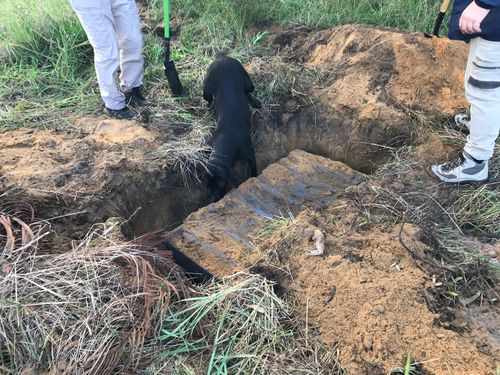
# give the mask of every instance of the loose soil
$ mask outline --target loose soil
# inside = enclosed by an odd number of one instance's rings
[[[465,44],[437,38],[429,39],[419,34],[407,34],[361,26],[348,25],[321,32],[289,31],[272,34],[269,38],[281,57],[290,63],[301,63],[304,79],[295,85],[293,93],[283,104],[281,115],[256,119],[257,133],[256,148],[260,156],[259,161],[265,165],[287,155],[291,150],[300,149],[341,161],[357,170],[369,173],[388,160],[393,149],[403,145],[426,143],[428,139],[427,126],[441,121],[467,105],[463,95],[463,78],[467,52]],[[265,84],[273,81],[273,72],[278,69],[273,61],[256,60],[249,65],[249,71],[263,75]]]
[[[399,227],[389,228],[377,225],[367,225],[366,220],[348,199],[320,212],[309,210],[303,212],[297,217],[292,229],[276,233],[259,246],[259,250],[273,256],[258,266],[268,270],[279,268],[286,271],[274,272],[281,288],[293,291],[293,295],[299,302],[303,319],[307,319],[312,328],[311,335],[319,335],[324,342],[339,349],[341,362],[352,374],[388,374],[393,368],[401,367],[408,352],[414,362],[423,362],[423,367],[432,374],[494,374],[494,358],[498,359],[498,335],[488,333],[486,326],[479,328],[475,322],[470,327],[474,339],[448,329],[439,324],[440,315],[431,311],[435,289],[444,290],[444,286],[436,287],[431,277],[416,266],[415,261],[399,242]],[[419,254],[425,254],[427,247],[418,240],[420,236],[418,227],[406,224],[401,236],[406,245]],[[311,238],[318,228],[326,234],[325,257],[311,257],[308,252],[313,248]],[[489,320],[487,325],[492,329],[498,321]]]
[[[301,207],[292,226],[255,240],[258,257],[243,259],[245,265],[276,280],[283,294],[296,300],[311,335],[318,335],[328,345],[339,349],[341,363],[353,374],[385,374],[395,367],[403,367],[407,352],[431,374],[493,375],[499,359],[499,310],[477,300],[461,316],[457,313],[445,323],[435,309],[436,298],[446,285],[438,286],[400,243],[399,225],[372,223],[346,192],[333,205]],[[405,188],[418,189],[423,186],[438,189],[421,166],[447,157],[457,149],[432,133],[433,126],[467,105],[462,92],[467,45],[442,39],[428,39],[419,34],[410,34],[359,26],[344,26],[325,31],[279,30],[269,34],[268,40],[276,55],[253,60],[247,67],[257,85],[257,93],[273,80],[277,67],[289,64],[301,67],[297,76],[302,85],[291,88],[278,109],[266,110],[255,114],[255,145],[260,171],[296,148],[333,159],[363,173],[371,173],[388,161],[397,147],[413,144],[418,165],[407,181],[389,181]],[[130,222],[124,229],[128,236],[139,235],[154,229],[171,229],[181,223],[187,215],[205,204],[205,190],[197,181],[185,181],[174,167],[149,159],[150,152],[165,142],[179,138],[166,124],[145,127],[139,123],[83,118],[64,131],[41,129],[22,129],[2,134],[0,141],[0,182],[2,191],[15,191],[16,198],[33,202],[41,216],[49,218],[59,238],[51,243],[52,252],[68,251],[71,240],[81,238],[92,224],[117,216]],[[421,239],[421,229],[407,223],[401,236],[404,243],[420,255],[430,251]],[[326,236],[326,254],[322,257],[309,257],[314,229],[320,229]],[[498,260],[498,243],[488,250],[491,259]],[[386,181],[369,182],[364,191],[370,196],[370,184],[382,186]],[[137,211],[140,206],[149,211],[141,216]],[[458,318],[462,329],[447,329],[450,325],[456,328]]]

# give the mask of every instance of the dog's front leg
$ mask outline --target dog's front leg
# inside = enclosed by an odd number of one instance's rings
[[[250,93],[246,93],[248,101],[251,106],[256,109],[260,109],[262,108],[262,104],[261,101],[256,98]]]
[[[254,150],[252,146],[249,146],[245,151],[243,160],[245,160],[249,163],[251,175],[251,177],[257,177],[258,174],[257,169],[256,159]]]
[[[203,92],[203,96],[204,100],[208,102],[210,108],[212,105],[212,103],[214,99],[215,94],[215,90],[213,85],[208,81],[205,81],[204,84]]]

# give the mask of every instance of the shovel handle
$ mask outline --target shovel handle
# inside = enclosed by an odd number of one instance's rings
[[[169,16],[170,18],[169,5],[169,0],[164,0],[164,37],[168,40],[170,37]]]
[[[447,11],[449,7],[451,0],[443,0],[443,1],[440,7],[440,11],[435,21],[433,32],[434,37],[435,36],[439,36],[439,31],[444,18]]]
[[[440,12],[442,13],[446,13],[449,7],[451,0],[443,0],[443,1],[440,8]],[[169,1],[167,0],[166,0],[167,2]]]

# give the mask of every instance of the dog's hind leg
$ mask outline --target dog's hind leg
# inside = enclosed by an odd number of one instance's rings
[[[246,149],[242,152],[241,159],[242,160],[244,160],[248,162],[250,167],[251,177],[257,177],[258,173],[257,172],[257,167],[255,153],[253,147],[250,145],[245,148]]]
[[[255,88],[250,76],[244,68],[245,67],[241,67],[243,76],[244,89],[248,100],[250,105],[254,108],[258,109],[262,108],[262,103],[256,98],[251,94],[255,89]]]
[[[251,79],[251,78],[242,65],[241,68],[243,76],[243,79],[244,89],[246,93],[250,93],[254,91],[255,89],[254,85]]]

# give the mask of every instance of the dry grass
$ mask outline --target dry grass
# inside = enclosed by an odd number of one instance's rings
[[[260,276],[248,274],[238,274],[216,283],[198,287],[188,286],[168,255],[135,243],[124,243],[116,220],[93,226],[91,232],[68,252],[58,255],[45,255],[53,233],[45,221],[33,222],[35,215],[32,207],[2,194],[0,206],[0,356],[0,373],[14,374],[26,371],[65,374],[105,374],[118,373],[151,374],[264,374],[342,374],[343,370],[337,362],[335,352],[327,350],[309,336],[308,340],[303,337],[304,327],[296,317],[292,306],[275,295],[273,283]]]
[[[37,255],[37,250],[43,239],[51,234],[44,222],[29,226],[11,212],[27,213],[26,207],[14,211],[11,203],[11,210],[0,212],[0,246],[2,253],[0,260],[0,372],[7,374],[18,373],[24,369],[50,370],[58,374],[110,374],[117,370],[133,372],[139,362],[145,341],[158,330],[170,302],[187,295],[188,289],[172,260],[159,253],[153,253],[135,244],[114,244],[109,230],[95,230],[69,252],[59,255]]]
[[[207,161],[210,154],[211,148],[207,142],[211,130],[210,121],[203,121],[199,119],[191,123],[192,128],[189,132],[175,139],[166,142],[161,146],[153,151],[148,156],[149,159],[159,161],[164,167],[173,168],[181,172],[181,175],[185,178],[198,175],[200,171],[204,170]]]
[[[322,70],[304,66],[305,65],[295,61],[289,61],[269,50],[266,55],[259,57],[253,56],[249,65],[248,69],[256,86],[256,95],[264,104],[264,111],[268,114],[272,114],[280,110],[283,103],[292,99],[301,105],[311,105],[313,102],[309,95],[311,83],[323,84],[329,80],[330,73]]]

